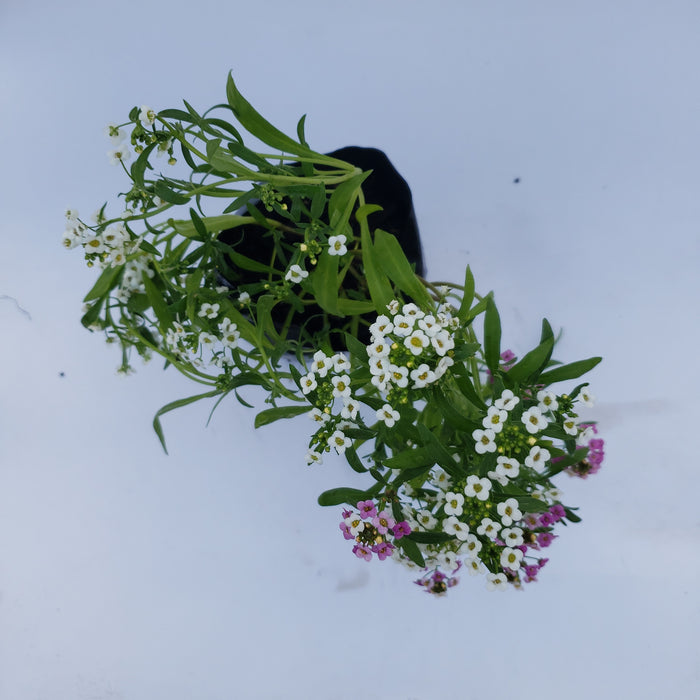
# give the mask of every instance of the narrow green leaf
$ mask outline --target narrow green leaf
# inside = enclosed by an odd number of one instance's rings
[[[417,427],[421,440],[426,448],[429,448],[433,453],[433,458],[446,472],[452,476],[459,476],[461,471],[459,466],[450,454],[434,434],[424,425],[418,422]]]
[[[408,558],[421,568],[425,568],[425,561],[416,543],[411,538],[410,540],[410,535],[400,539],[397,544],[401,548]]]
[[[482,410],[486,410],[486,405],[482,398],[478,395],[469,375],[468,371],[465,366],[464,371],[456,372],[454,374],[457,385],[463,394],[473,405]]]
[[[471,305],[473,301],[475,292],[475,283],[473,275],[469,266],[466,267],[464,289],[461,303],[457,315],[460,321],[464,322],[468,319]]]
[[[368,467],[364,466],[357,453],[353,446],[347,448],[344,454],[349,464],[353,470],[359,473],[363,473],[368,471]]]
[[[429,309],[432,305],[432,300],[427,290],[415,274],[398,241],[395,236],[378,228],[375,232],[374,246],[380,265],[391,281],[395,283],[398,288],[405,292],[421,307]]]
[[[276,421],[282,419],[292,418],[305,413],[309,413],[310,409],[308,405],[299,406],[296,405],[292,406],[276,407],[264,410],[258,413],[254,421],[255,429]]]
[[[122,265],[115,267],[108,267],[103,271],[94,285],[82,301],[87,302],[101,298],[115,285],[124,268]]]
[[[144,177],[146,168],[152,169],[148,161],[150,154],[157,145],[157,142],[146,147],[132,165],[130,169],[131,176],[137,188],[144,188]]]
[[[142,274],[142,279],[149,301],[158,320],[161,333],[164,335],[168,328],[172,326],[173,321],[171,312],[164,298],[152,280],[145,270]]]
[[[357,300],[345,298],[338,298],[337,303],[337,307],[341,315],[345,315],[349,316],[360,315],[373,312],[374,310],[374,305],[371,301],[365,300]]]
[[[103,304],[104,299],[100,299],[91,305],[85,314],[81,317],[81,323],[85,328],[89,328],[98,318],[100,314]],[[133,295],[131,298],[134,299]]]
[[[297,136],[300,144],[308,148],[308,143],[306,142],[304,130],[305,128],[306,113],[299,119],[297,126]]]
[[[581,518],[573,512],[573,509],[565,507],[565,511],[566,517],[570,522],[574,523],[581,522]]]
[[[348,333],[344,333],[343,336],[345,340],[345,344],[351,355],[359,359],[363,362],[365,362],[367,358],[367,347],[356,337]]]
[[[492,297],[488,297],[484,323],[484,342],[485,360],[488,367],[493,374],[499,368],[500,360],[501,325],[498,311]]]
[[[139,249],[140,249],[157,257],[161,257],[161,253],[156,247],[144,240],[139,243]]]
[[[163,431],[160,419],[164,414],[176,409],[206,398],[210,398],[219,394],[220,390],[214,390],[182,399],[177,400],[164,406],[155,414],[153,422],[153,427],[166,454],[167,454],[167,449]]]
[[[154,190],[156,195],[166,202],[173,204],[184,204],[190,201],[190,197],[176,192],[170,188],[161,180],[160,180],[155,183]]]
[[[601,362],[602,357],[594,357],[561,366],[543,373],[539,379],[540,383],[547,385],[562,381],[578,378],[592,369]]]
[[[159,112],[158,116],[164,119],[174,119],[183,122],[191,123],[195,123],[192,117],[189,113],[182,110],[176,109],[166,109]]]
[[[341,315],[338,305],[338,289],[339,285],[338,278],[338,256],[331,256],[328,251],[324,251],[318,258],[318,262],[311,276],[311,280],[315,297],[320,307],[329,313],[337,316]]]
[[[364,500],[368,497],[369,491],[345,487],[340,487],[328,490],[319,495],[318,500],[319,505],[324,506],[332,506],[344,504],[355,506],[359,501]]]
[[[251,217],[234,214],[225,214],[225,215],[206,217],[202,218],[201,220],[209,232],[216,233],[228,228],[233,228],[248,223],[252,223]],[[192,220],[179,220],[169,219],[168,223],[179,234],[187,238],[197,238],[197,231]]]
[[[362,263],[370,294],[375,310],[380,314],[386,313],[388,304],[393,300],[394,294],[388,278],[381,268],[375,252],[373,246],[365,214],[361,216],[359,209],[356,216],[361,228],[361,241]]]
[[[431,450],[427,447],[420,447],[418,448],[410,448],[396,454],[390,458],[384,461],[384,464],[391,469],[403,469],[428,466],[432,466],[437,462]]]
[[[554,341],[553,337],[546,339],[534,349],[526,354],[523,358],[508,371],[508,378],[515,382],[522,382],[526,380],[530,380],[535,381],[539,373],[545,366],[551,355]]]
[[[343,233],[348,223],[359,194],[362,183],[369,176],[370,172],[359,172],[335,187],[328,201],[328,216],[330,225],[334,232],[339,233]]]

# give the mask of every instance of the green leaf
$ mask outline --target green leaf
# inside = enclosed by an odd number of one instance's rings
[[[131,176],[136,186],[141,189],[144,188],[144,176],[146,168],[152,169],[148,161],[150,154],[157,145],[157,142],[146,147],[132,165],[130,170]]]
[[[464,369],[454,373],[453,375],[455,378],[457,385],[462,393],[468,400],[471,403],[478,408],[485,411],[487,407],[483,400],[476,391],[468,372],[465,366]]]
[[[526,354],[523,358],[508,371],[508,378],[515,382],[522,382],[528,380],[535,381],[537,377],[548,361],[551,355],[554,341],[553,337],[546,339],[534,349]]]
[[[163,431],[160,419],[164,414],[176,409],[206,398],[210,398],[220,394],[218,389],[207,392],[186,398],[177,400],[164,406],[155,414],[153,422],[153,427],[166,454],[167,454],[167,449]]]
[[[157,257],[161,257],[161,253],[156,247],[144,240],[139,243],[139,249],[140,249]]]
[[[434,460],[451,476],[460,476],[460,468],[451,455],[438,439],[432,431],[424,425],[418,422],[417,427],[421,440],[426,448],[428,448],[432,451]]]
[[[501,326],[498,311],[492,297],[488,297],[484,323],[484,342],[485,360],[488,367],[494,374],[499,367],[500,359]]]
[[[473,275],[469,266],[467,266],[465,276],[464,289],[461,303],[457,315],[460,321],[464,322],[468,319],[471,305],[473,301],[475,292],[475,283]]]
[[[542,500],[537,499],[531,496],[526,492],[513,485],[510,485],[503,488],[502,493],[506,498],[513,497],[517,500],[520,510],[524,513],[533,512],[543,512],[549,509],[548,504]]]
[[[374,305],[371,301],[365,300],[357,300],[345,298],[338,298],[337,303],[337,307],[341,315],[352,316],[374,312]]]
[[[344,487],[340,487],[328,490],[319,495],[318,500],[319,505],[324,506],[333,506],[343,504],[348,504],[354,506],[360,501],[370,498],[374,495],[372,492],[374,488],[367,491],[353,488]]]
[[[453,536],[443,532],[430,532],[412,531],[407,537],[411,540],[417,543],[430,544],[437,544],[449,541],[453,539]]]
[[[401,548],[408,558],[421,568],[425,568],[425,561],[415,541],[410,539],[410,535],[398,540],[397,545]]]
[[[254,421],[255,429],[276,421],[282,419],[292,418],[305,413],[309,413],[310,409],[308,405],[299,406],[295,405],[292,406],[276,407],[264,410],[258,413]]]
[[[338,289],[339,285],[338,278],[338,256],[331,256],[328,251],[324,251],[318,258],[318,262],[311,276],[311,280],[315,297],[320,307],[329,313],[337,316],[341,315],[338,305]]]
[[[201,219],[207,231],[213,233],[217,233],[225,229],[234,228],[241,225],[252,222],[251,217],[234,214],[224,214],[224,215],[205,217]],[[192,220],[179,220],[169,219],[168,224],[179,234],[187,238],[196,238],[197,230]]]
[[[363,473],[368,471],[368,468],[363,465],[355,449],[351,446],[351,447],[346,449],[344,454],[349,464],[353,470],[359,473]]]
[[[154,190],[156,195],[166,202],[173,204],[184,204],[190,201],[190,197],[176,192],[170,188],[161,180],[155,182]]]
[[[145,287],[146,294],[159,322],[159,329],[164,336],[168,328],[172,326],[173,321],[171,312],[163,296],[145,270],[142,274],[142,280]]]
[[[92,304],[87,311],[81,318],[81,323],[85,328],[89,328],[98,318],[100,314],[103,304],[103,300],[99,300]],[[133,295],[131,298],[133,299]]]
[[[346,332],[343,335],[346,346],[351,355],[359,359],[364,363],[367,359],[367,347],[353,335]]]
[[[432,300],[427,290],[415,274],[398,241],[395,236],[378,228],[375,232],[374,246],[380,265],[391,281],[395,283],[398,288],[405,292],[421,307],[428,308],[432,306]]]
[[[304,130],[305,125],[306,115],[304,114],[299,120],[297,126],[297,136],[299,140],[299,143],[308,148],[308,143],[306,142]]]
[[[546,478],[550,478],[559,473],[568,467],[577,464],[586,458],[589,451],[589,447],[584,447],[577,449],[572,455],[566,455],[553,464],[552,462],[544,475]]]
[[[565,507],[565,513],[566,517],[570,522],[574,523],[581,522],[581,518],[573,512],[573,509]]]
[[[419,467],[432,466],[435,464],[436,460],[431,450],[427,447],[420,447],[418,448],[409,448],[399,453],[384,461],[385,466],[391,469],[403,469]]]
[[[360,191],[362,182],[369,176],[370,172],[359,172],[336,186],[331,195],[328,202],[328,218],[331,227],[335,233],[343,233],[348,223]]]
[[[387,305],[394,299],[394,293],[388,278],[382,269],[373,246],[366,218],[367,214],[365,207],[361,207],[355,215],[361,227],[361,241],[362,263],[370,294],[375,310],[380,314],[386,313]]]
[[[602,357],[594,357],[561,366],[543,373],[539,378],[539,382],[546,385],[558,382],[577,378],[586,373],[592,369],[601,362]]]
[[[307,147],[296,142],[263,118],[241,94],[237,88],[230,73],[227,82],[227,100],[234,114],[240,123],[246,130],[264,143],[281,151],[301,156],[312,156],[316,154]]]
[[[122,265],[117,267],[108,267],[103,271],[94,285],[82,301],[87,302],[98,299],[102,297],[109,292],[116,283],[124,268]]]
[[[183,122],[191,123],[195,123],[192,117],[189,113],[182,110],[176,109],[166,109],[159,112],[158,116],[164,119],[174,119]]]

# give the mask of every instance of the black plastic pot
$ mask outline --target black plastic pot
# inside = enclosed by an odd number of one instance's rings
[[[372,171],[362,185],[366,203],[379,205],[383,209],[368,216],[370,229],[383,229],[396,237],[409,261],[415,265],[415,271],[419,276],[424,276],[424,266],[419,233],[414,211],[411,191],[407,183],[380,149],[349,146],[332,152],[327,155],[343,160],[365,171]],[[273,238],[265,228],[255,223],[221,231],[218,239],[235,248],[236,252],[264,264],[269,264],[274,246]],[[317,306],[310,306],[295,314],[287,336],[298,338],[302,327],[311,334],[340,329],[347,319],[330,315]],[[233,289],[254,285],[260,280],[260,274],[235,267],[235,280],[232,275],[219,277],[222,282]],[[290,310],[289,304],[280,301],[271,312],[276,327],[281,328]],[[268,218],[283,221],[278,213],[268,211],[257,199],[253,204]],[[346,349],[341,334],[331,334],[331,342],[336,350]],[[366,324],[360,324],[357,337],[365,343],[370,339]],[[359,235],[359,227],[352,216],[351,225],[354,235]],[[347,277],[348,290],[355,281]],[[373,316],[367,316],[368,323],[373,322]],[[248,214],[244,209],[240,214]]]

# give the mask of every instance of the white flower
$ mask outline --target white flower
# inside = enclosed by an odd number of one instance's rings
[[[521,417],[521,420],[530,434],[534,434],[546,428],[548,424],[548,422],[537,407],[532,407],[524,412]]]
[[[575,419],[571,417],[567,417],[563,422],[563,429],[568,435],[575,436],[578,434],[578,427]]]
[[[202,304],[198,313],[198,317],[205,317],[210,319],[214,319],[218,316],[220,307],[218,303],[211,304],[206,302]]]
[[[358,513],[354,513],[344,519],[344,521],[348,528],[348,530],[353,536],[357,536],[361,532],[364,530],[365,524],[361,517]]]
[[[504,591],[507,587],[507,577],[502,573],[495,574],[491,573],[488,573],[486,579],[487,577],[487,589],[492,591],[495,590]]]
[[[408,368],[391,364],[389,368],[389,373],[391,381],[400,388],[405,388],[408,384]]]
[[[387,390],[390,379],[389,373],[385,371],[382,371],[378,373],[373,373],[372,377],[371,382],[379,391],[383,392]]]
[[[302,268],[297,264],[292,264],[289,269],[285,275],[285,280],[290,281],[296,283],[300,282],[307,277],[309,273]]]
[[[384,335],[390,333],[393,329],[393,325],[390,319],[385,315],[380,315],[370,327],[369,329],[372,339],[375,340]]]
[[[209,346],[213,346],[217,341],[217,337],[207,332],[200,332],[198,338],[199,344],[204,347]]]
[[[446,501],[444,507],[444,511],[446,515],[460,516],[463,512],[464,496],[459,493],[455,493],[450,491],[445,494]]]
[[[505,547],[501,552],[500,563],[502,567],[515,571],[519,568],[523,557],[523,552],[519,549],[509,547]]]
[[[414,319],[409,316],[405,316],[398,314],[393,318],[393,331],[396,336],[403,337],[409,336],[413,332]]]
[[[514,498],[510,498],[505,501],[498,504],[497,507],[497,511],[501,519],[502,524],[507,527],[511,526],[513,523],[522,519],[523,515],[519,508],[518,501]]]
[[[464,490],[465,495],[469,497],[476,497],[478,500],[485,501],[489,498],[489,495],[492,484],[490,480],[484,477],[480,478],[475,475],[469,475]]]
[[[62,245],[68,249],[72,249],[80,244],[82,240],[82,235],[80,231],[76,228],[66,229],[63,234],[62,241]]]
[[[108,261],[111,267],[117,267],[126,263],[126,255],[122,249],[112,249],[108,256]]]
[[[514,478],[518,476],[520,466],[518,461],[513,458],[509,458],[504,456],[499,456],[497,459],[497,463],[496,472],[500,475],[510,478]]]
[[[504,541],[507,546],[512,547],[516,547],[522,545],[524,541],[523,536],[523,530],[518,527],[513,527],[511,528],[505,528],[501,530],[500,539]]]
[[[457,554],[455,552],[448,550],[440,553],[437,557],[438,564],[443,568],[449,571],[453,571],[459,566],[459,562],[457,558]]]
[[[359,404],[355,401],[347,398],[343,398],[343,407],[341,411],[341,417],[350,420],[354,420],[356,416],[359,409]]]
[[[336,373],[340,373],[345,372],[350,370],[351,364],[347,357],[340,353],[336,353],[331,359],[332,365],[333,363],[333,368]]]
[[[68,225],[72,226],[78,223],[79,214],[77,209],[72,208],[68,208],[65,212],[65,217]]]
[[[596,434],[592,426],[587,426],[586,428],[582,428],[577,441],[581,444],[589,444],[590,440],[594,438]]]
[[[507,477],[495,471],[487,471],[487,477],[493,481],[497,482],[503,486],[506,486],[509,482]]]
[[[584,403],[585,406],[590,407],[594,407],[595,397],[588,389],[584,388],[579,393],[580,400]]]
[[[520,401],[519,397],[514,396],[513,392],[509,389],[505,389],[502,394],[500,398],[493,402],[495,407],[508,411],[512,410]]]
[[[444,375],[448,368],[454,364],[454,360],[449,356],[445,356],[440,359],[435,369],[435,376],[437,380]]]
[[[399,412],[395,410],[388,404],[384,404],[382,408],[376,411],[376,416],[378,420],[382,420],[387,427],[393,427],[400,416]]]
[[[398,301],[394,298],[387,306],[387,308],[392,315],[396,315],[397,314],[399,309],[399,305]]]
[[[414,330],[409,337],[404,338],[404,346],[415,356],[420,355],[425,347],[427,347],[430,343],[429,337],[421,330]]]
[[[323,424],[330,420],[330,416],[318,408],[313,408],[308,414],[310,418],[316,422]]]
[[[385,336],[377,336],[373,343],[367,347],[367,352],[370,358],[388,357],[391,349],[391,343],[386,341]]]
[[[346,437],[344,433],[340,430],[336,430],[330,437],[328,441],[328,444],[335,448],[336,452],[339,454],[343,454],[347,448],[351,446],[352,442],[350,438]]]
[[[156,115],[155,111],[146,105],[142,105],[139,114],[139,120],[143,126],[147,128],[151,126],[155,123]]]
[[[425,315],[415,303],[406,303],[402,308],[401,312],[403,316],[409,316],[419,320],[421,318]]]
[[[122,223],[109,227],[102,233],[102,237],[105,242],[105,244],[113,248],[117,248],[120,247],[129,240],[129,235]]]
[[[556,411],[558,407],[558,402],[554,393],[547,390],[542,390],[537,393],[537,399],[539,402],[538,407],[541,412]]]
[[[456,536],[460,541],[464,541],[468,538],[469,532],[469,525],[458,520],[456,516],[450,516],[443,521],[443,530],[448,534]]]
[[[314,450],[308,450],[306,457],[307,466],[315,463],[318,464],[323,464],[323,459],[322,455],[318,452]]]
[[[88,234],[84,239],[83,244],[86,252],[91,253],[99,254],[105,251],[106,248],[102,239],[101,238],[91,234]]]
[[[336,256],[341,256],[346,254],[347,250],[346,243],[347,239],[345,235],[340,234],[335,236],[330,236],[328,240],[329,249],[328,250],[329,255]]]
[[[311,367],[311,371],[319,375],[319,377],[324,378],[332,366],[332,361],[327,357],[323,351],[319,350],[314,355]]]
[[[120,146],[116,148],[107,152],[107,155],[111,165],[118,165],[119,163],[128,161],[131,157],[131,153],[127,146]]]
[[[302,392],[305,396],[317,388],[317,383],[313,371],[302,377],[300,381],[301,385]]]
[[[474,558],[464,563],[464,565],[471,576],[478,575],[484,573],[484,566],[480,559]]]
[[[497,448],[495,441],[495,432],[491,429],[486,429],[484,430],[478,429],[473,431],[472,436],[475,441],[475,449],[478,454],[483,454],[487,452],[495,452]]]
[[[477,530],[477,534],[483,535],[488,537],[492,539],[496,536],[501,528],[501,524],[487,517],[482,519],[480,524]]]
[[[430,339],[431,344],[439,356],[443,356],[450,350],[454,348],[454,341],[447,330],[442,329],[431,338]]]
[[[441,329],[433,315],[427,315],[422,318],[418,320],[418,324],[419,328],[423,330],[428,337],[434,337]]]
[[[350,398],[351,394],[350,381],[350,377],[346,374],[338,376],[334,376],[331,380],[333,385],[333,397],[340,398]]]
[[[435,373],[431,370],[427,364],[423,363],[418,368],[411,371],[410,373],[410,377],[413,381],[413,388],[422,388],[435,381]]]
[[[439,467],[435,467],[433,481],[435,485],[443,491],[446,491],[451,485],[451,480],[449,476],[443,469]]]
[[[484,428],[493,430],[496,434],[502,431],[504,422],[507,420],[508,414],[505,410],[501,410],[494,406],[488,408],[487,416],[481,421]]]
[[[232,349],[238,347],[238,341],[240,337],[240,333],[237,328],[237,324],[233,323],[226,317],[219,327],[222,334],[221,341],[224,346]]]
[[[249,293],[244,291],[239,294],[238,299],[238,303],[241,305],[245,305],[249,303],[251,298]]]
[[[543,467],[548,460],[550,459],[551,455],[547,449],[537,446],[533,446],[525,460],[525,465],[533,469],[537,469]]]
[[[481,550],[483,545],[475,535],[469,534],[460,548],[460,554],[465,554],[471,559],[476,558]]]
[[[421,526],[427,530],[429,530],[433,528],[437,522],[436,518],[433,515],[429,510],[422,510],[417,513],[417,521]]]
[[[125,130],[121,127],[117,125],[113,124],[108,124],[104,130],[105,135],[109,138],[111,142],[115,147],[122,143],[126,139],[127,135]]]

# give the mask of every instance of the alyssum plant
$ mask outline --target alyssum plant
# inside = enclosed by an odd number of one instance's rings
[[[271,125],[244,99],[229,76],[226,101],[200,114],[185,102],[185,109],[133,108],[126,123],[107,127],[114,146],[109,158],[124,169],[132,184],[122,196],[126,207],[112,215],[104,205],[89,224],[68,210],[64,246],[81,248],[101,274],[87,296],[83,324],[122,346],[124,372],[133,350],[146,359],[154,353],[207,390],[161,408],[153,423],[162,442],[160,415],[200,399],[233,395],[248,406],[239,391],[248,384],[263,388],[269,407],[256,414],[255,427],[305,413],[313,419],[307,463],[320,463],[329,452],[343,455],[352,469],[367,476],[367,489],[336,488],[319,496],[320,505],[346,505],[339,528],[359,558],[395,559],[421,571],[417,583],[438,595],[456,583],[459,569],[486,576],[488,588],[499,589],[535,580],[557,525],[579,520],[552,481],[561,472],[583,477],[598,470],[604,450],[594,425],[579,422],[576,406],[593,402],[585,382],[562,394],[551,386],[585,375],[601,358],[561,364],[551,359],[555,338],[549,322],[543,320],[539,345],[519,359],[501,348],[500,318],[491,294],[479,296],[469,267],[462,284],[430,283],[418,275],[395,236],[373,224],[381,219],[380,207],[364,198],[363,183],[370,174],[338,157],[316,153],[305,142],[303,117],[294,140]],[[153,159],[160,155],[178,167],[186,176],[160,174]],[[251,151],[243,142],[246,131],[272,151]]]

